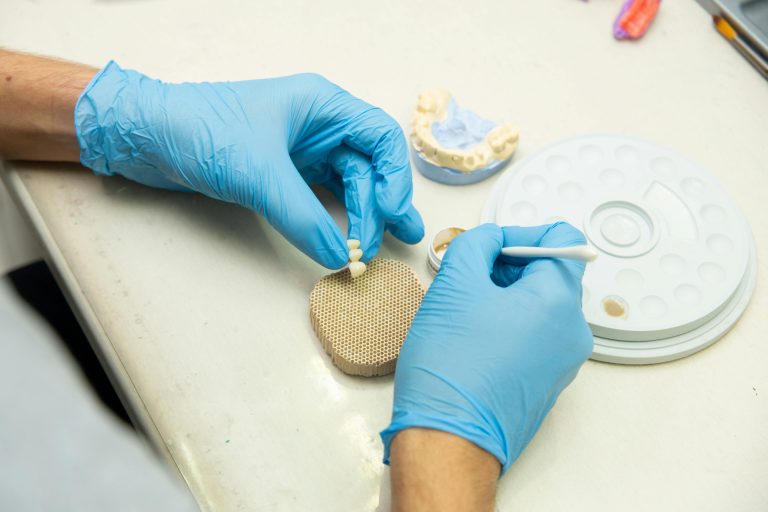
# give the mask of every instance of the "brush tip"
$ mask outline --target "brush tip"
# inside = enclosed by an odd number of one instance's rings
[[[582,253],[583,254],[583,258],[585,262],[591,262],[595,261],[598,257],[598,252],[590,246],[584,246]]]
[[[714,20],[716,28],[726,39],[730,40],[735,39],[737,35],[735,31],[727,21],[719,17],[715,17]]]

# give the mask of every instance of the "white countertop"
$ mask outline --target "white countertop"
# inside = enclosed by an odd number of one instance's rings
[[[692,1],[663,1],[660,14],[644,41],[617,43],[611,36],[611,24],[622,2],[504,0],[491,2],[230,1],[126,0],[37,1],[3,3],[0,7],[0,45],[101,65],[110,59],[168,81],[260,78],[304,71],[316,71],[387,111],[406,127],[418,92],[426,87],[446,86],[462,104],[490,118],[515,122],[523,130],[517,160],[558,139],[582,132],[630,133],[673,147],[714,171],[752,225],[760,259],[759,282],[750,307],[730,334],[705,351],[680,361],[638,368],[588,362],[562,397],[525,453],[501,482],[498,509],[504,511],[753,511],[768,510],[768,355],[766,306],[768,299],[768,84],[713,29],[706,13]],[[119,179],[100,179],[77,166],[15,165],[7,179],[33,222],[84,325],[99,346],[144,427],[183,475],[204,511],[371,511],[387,493],[378,432],[388,423],[393,379],[352,379],[335,369],[314,336],[308,318],[308,292],[326,271],[305,258],[251,212],[194,195],[153,190]],[[414,175],[415,202],[425,218],[428,236],[446,225],[474,225],[494,179],[469,187],[449,188]],[[408,262],[427,284],[426,242],[410,248],[388,239],[381,254]]]

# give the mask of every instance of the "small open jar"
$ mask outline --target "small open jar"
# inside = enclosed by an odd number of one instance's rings
[[[433,275],[436,275],[439,270],[443,257],[448,247],[454,238],[465,231],[463,228],[453,227],[448,227],[436,233],[430,242],[428,249],[428,266]]]

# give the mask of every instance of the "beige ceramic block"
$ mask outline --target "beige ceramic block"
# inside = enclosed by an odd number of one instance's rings
[[[397,357],[425,292],[423,286],[410,266],[396,260],[374,259],[363,276],[353,279],[350,273],[344,270],[323,277],[315,286],[310,297],[310,317],[314,331],[335,365],[344,372],[352,375],[371,376],[387,375],[394,371]]]

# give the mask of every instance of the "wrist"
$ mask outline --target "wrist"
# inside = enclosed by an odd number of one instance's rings
[[[524,447],[520,436],[509,434],[522,432],[523,427],[519,422],[526,416],[519,414],[508,418],[458,379],[435,378],[435,375],[448,375],[444,370],[425,372],[407,372],[401,353],[400,367],[396,376],[395,395],[391,422],[380,435],[384,446],[384,462],[390,463],[392,442],[398,433],[411,428],[431,429],[449,433],[464,439],[493,455],[506,471],[516,459]]]
[[[0,49],[0,72],[2,76],[0,83],[0,112],[4,113],[0,121],[0,153],[9,159],[77,161],[79,156],[73,120],[73,113],[78,96],[86,86],[96,70],[87,66],[20,53]]]
[[[392,441],[391,453],[393,512],[412,510],[440,510],[445,512],[470,510],[477,511],[492,510],[495,499],[496,484],[500,471],[500,464],[493,455],[461,437],[442,431],[418,428],[408,428],[398,433]]]
[[[100,175],[122,174],[121,167],[135,165],[134,159],[144,159],[149,152],[142,152],[141,141],[133,141],[134,133],[153,125],[152,120],[144,119],[144,111],[141,107],[143,99],[153,94],[153,89],[160,86],[159,81],[152,80],[137,72],[122,69],[115,61],[111,61],[96,74],[81,93],[75,107],[75,126],[80,152],[80,160],[82,164]]]

